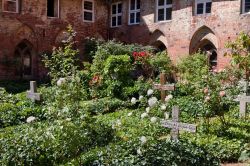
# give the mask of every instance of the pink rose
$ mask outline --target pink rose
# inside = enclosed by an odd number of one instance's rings
[[[210,100],[210,96],[208,96],[205,98],[205,102],[211,101]]]
[[[208,88],[205,88],[204,90],[204,94],[208,94],[209,91]]]
[[[220,97],[224,97],[226,95],[225,91],[220,91],[219,93]]]

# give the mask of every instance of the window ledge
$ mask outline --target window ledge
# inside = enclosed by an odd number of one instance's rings
[[[59,19],[59,17],[53,17],[47,16],[48,19]]]
[[[94,21],[84,20],[82,21],[85,23],[94,23]]]
[[[168,23],[172,22],[172,18],[171,20],[157,21],[154,23],[161,24]]]
[[[208,17],[213,15],[211,13],[207,13],[205,14],[198,14],[192,15],[195,17]]]
[[[123,25],[118,25],[120,26],[112,26],[109,28],[118,28],[122,26]]]
[[[2,13],[15,14],[21,14],[18,12],[6,11],[2,11]]]
[[[243,16],[247,16],[250,15],[250,12],[245,12],[247,13],[242,13],[239,15]]]
[[[127,25],[131,26],[140,25],[140,23],[130,23]]]

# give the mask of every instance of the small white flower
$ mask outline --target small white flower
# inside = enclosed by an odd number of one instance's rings
[[[169,113],[167,112],[164,113],[165,119],[169,119]]]
[[[26,122],[29,123],[30,123],[36,120],[36,118],[32,116],[31,116],[27,118]]]
[[[132,116],[132,112],[131,112],[127,114],[129,115],[127,116]]]
[[[140,139],[141,143],[144,144],[147,142],[147,138],[144,136],[143,135]]]
[[[153,117],[149,120],[153,123],[156,123],[157,122],[157,118],[155,117]]]
[[[121,126],[122,124],[121,120],[119,118],[116,123],[118,125],[116,126]]]
[[[62,86],[66,81],[66,79],[64,78],[60,78],[57,82],[57,86]]]
[[[157,99],[156,97],[151,97],[148,101],[149,106],[152,107],[156,105],[158,100]]]
[[[137,149],[137,153],[138,155],[142,155],[141,149],[139,149],[141,148]]]
[[[167,97],[166,95],[165,102],[167,102],[174,97],[172,96],[174,95],[168,95]]]
[[[147,95],[150,96],[155,92],[151,89],[150,88],[147,92]]]
[[[133,104],[136,104],[137,100],[137,99],[133,97],[131,100],[132,105]]]
[[[165,111],[166,109],[166,105],[161,105],[161,107],[160,107],[162,111]]]
[[[67,118],[66,121],[71,121],[71,118]]]
[[[141,117],[142,119],[148,116],[148,113],[145,113],[141,114]]]
[[[146,110],[147,113],[151,112],[150,111],[150,107],[147,107]]]
[[[145,97],[141,95],[140,97],[139,95],[139,101],[140,101]]]

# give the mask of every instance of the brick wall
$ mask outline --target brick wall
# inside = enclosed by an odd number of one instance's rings
[[[10,64],[11,60],[15,60],[14,54],[16,46],[25,39],[32,45],[32,49],[33,76],[42,78],[46,73],[42,66],[40,55],[45,52],[50,51],[54,46],[58,45],[63,38],[65,29],[68,24],[72,24],[77,33],[77,37],[78,45],[83,56],[82,51],[84,38],[89,36],[107,39],[115,38],[127,43],[140,43],[146,45],[154,45],[157,41],[161,41],[166,47],[169,55],[174,62],[178,61],[182,56],[187,55],[193,52],[199,47],[200,41],[207,40],[213,43],[217,50],[218,56],[218,68],[222,68],[228,64],[229,60],[223,56],[226,50],[224,46],[227,41],[235,39],[237,35],[240,31],[250,32],[250,14],[241,14],[241,4],[240,0],[227,1],[227,0],[213,1],[212,10],[211,14],[198,16],[194,15],[194,0],[173,0],[173,5],[172,20],[163,22],[155,22],[155,0],[141,0],[141,21],[139,25],[128,25],[128,16],[129,0],[121,0],[123,4],[122,26],[115,28],[110,28],[110,21],[108,8],[105,0],[95,0],[95,23],[87,23],[82,21],[82,0],[60,0],[60,18],[47,18],[46,0],[22,0],[20,13],[4,13],[0,7],[0,78],[10,79],[15,77],[16,74],[14,69],[15,65]],[[2,1],[0,1],[0,6],[2,6]],[[120,0],[112,0],[115,2]]]
[[[83,42],[86,37],[96,37],[107,38],[108,27],[107,24],[107,9],[105,1],[99,0],[95,1],[95,22],[93,23],[83,22],[82,7],[82,0],[60,0],[60,18],[47,18],[47,5],[46,0],[22,0],[22,2],[19,14],[2,12],[2,8],[0,8],[0,79],[7,79],[18,78],[15,73],[14,66],[7,62],[15,59],[14,54],[15,48],[21,41],[25,39],[31,43],[34,50],[32,57],[33,67],[33,77],[42,77],[47,74],[42,66],[40,55],[45,52],[52,50],[53,46],[58,45],[60,41],[64,36],[64,32],[67,25],[71,24],[77,33],[77,43],[81,51],[83,47]],[[2,6],[2,1],[0,1],[0,6]]]
[[[123,4],[123,25],[117,28],[111,28],[111,37],[120,39],[125,42],[148,44],[152,44],[157,40],[161,40],[167,48],[168,53],[172,60],[176,62],[183,56],[191,53],[194,48],[190,48],[191,45],[196,46],[199,44],[199,40],[203,37],[208,39],[216,46],[218,54],[218,68],[223,68],[229,63],[229,59],[224,57],[225,49],[224,45],[228,41],[236,38],[237,34],[241,31],[250,32],[250,13],[246,14],[241,14],[241,1],[239,0],[228,1],[228,0],[213,1],[211,14],[199,16],[194,15],[194,7],[195,5],[194,0],[173,0],[173,7],[172,20],[158,23],[155,20],[155,0],[143,0],[141,6],[141,14],[142,20],[139,25],[128,25],[128,10],[129,4],[127,0],[122,0]],[[211,30],[211,34],[204,36],[203,32]],[[159,39],[160,33],[162,37]]]

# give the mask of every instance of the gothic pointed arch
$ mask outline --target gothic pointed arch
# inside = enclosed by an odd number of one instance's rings
[[[214,32],[209,28],[206,26],[202,26],[194,33],[191,39],[189,49],[189,53],[192,54],[196,52],[201,52],[206,55],[208,56],[211,68],[212,67],[216,67],[217,65],[217,51],[219,47],[219,42],[218,38]]]
[[[152,33],[151,37],[150,44],[151,45],[157,49],[159,51],[167,51],[167,49],[168,43],[165,35],[160,30],[156,30]]]
[[[33,77],[34,75],[34,70],[36,66],[35,59],[35,52],[34,47],[31,42],[26,39],[24,39],[17,44],[19,45],[16,45],[14,53],[15,65],[15,75],[20,78],[23,79],[29,79]]]

